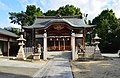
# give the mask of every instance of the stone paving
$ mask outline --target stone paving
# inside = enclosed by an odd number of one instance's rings
[[[120,78],[120,59],[117,54],[112,54],[108,53],[110,54],[103,54],[101,55],[108,57],[106,58],[110,58],[111,59],[102,60],[94,61],[90,60],[86,61],[71,61],[71,65],[73,73],[74,78]]]
[[[61,55],[60,54],[58,58],[58,56],[53,58],[52,59],[45,62],[40,62],[36,63],[32,62],[19,61],[15,60],[9,60],[5,58],[0,59],[0,78],[73,78],[73,76],[71,70],[70,63],[68,59],[61,57]],[[112,60],[99,61],[95,61],[79,62],[71,62],[73,73],[75,78],[96,78],[96,75],[99,78],[119,78],[120,76],[119,69],[120,71],[120,60],[117,55],[118,54],[102,54],[105,56],[112,58]]]
[[[44,63],[38,63],[28,62],[22,61],[12,60],[4,59],[0,59],[0,78],[73,78],[71,69],[70,65],[69,60],[59,60],[61,59],[57,60],[59,59],[55,60],[57,59],[48,60],[48,62]]]
[[[108,60],[104,61],[96,61],[82,62],[71,62],[72,66],[73,73],[75,78],[120,78],[120,61],[111,60]]]
[[[45,65],[47,66],[43,66],[45,67],[41,69],[32,77],[37,78],[73,78],[70,65],[69,62],[70,61],[65,61],[61,60],[63,61],[57,60],[51,60]]]

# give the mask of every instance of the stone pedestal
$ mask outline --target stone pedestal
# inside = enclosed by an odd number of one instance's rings
[[[3,55],[1,51],[0,53],[0,57],[3,57]]]
[[[0,57],[3,57],[2,50],[0,48]]]
[[[33,59],[36,60],[40,60],[40,53],[34,53],[33,55]]]
[[[102,55],[101,54],[100,50],[95,50],[94,55],[93,53],[93,58],[96,59],[103,59]]]

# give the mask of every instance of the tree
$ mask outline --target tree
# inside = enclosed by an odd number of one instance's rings
[[[113,51],[117,51],[118,47],[118,45],[116,45],[116,40],[117,42],[116,37],[117,34],[116,31],[119,27],[119,23],[117,18],[116,18],[115,14],[111,8],[111,10],[107,9],[105,10],[103,10],[100,15],[99,15],[93,19],[92,24],[98,25],[97,26],[95,33],[99,33],[97,34],[102,38],[101,41],[100,47],[102,51],[107,51],[105,50]]]
[[[49,10],[45,13],[43,14],[46,16],[53,16],[57,15],[57,11],[53,10]]]
[[[9,19],[11,19],[11,23],[14,23],[15,25],[15,23],[22,26],[31,25],[34,23],[35,16],[43,16],[43,13],[40,8],[36,8],[36,6],[34,5],[28,5],[26,8],[26,12],[20,11],[22,12],[15,13],[17,12],[11,12],[9,13],[10,15]]]
[[[45,13],[43,14],[46,16],[54,16],[58,14],[62,15],[63,16],[73,16],[77,15],[82,16],[82,14],[80,10],[80,8],[75,7],[72,5],[68,5],[60,7],[58,10],[49,10]]]
[[[28,17],[28,22],[27,20],[28,24],[28,25],[32,25],[34,22],[36,16],[43,16],[43,13],[39,7],[37,9],[35,5],[28,5],[25,13]]]
[[[68,5],[60,7],[57,11],[57,13],[59,13],[63,16],[73,16],[78,15],[82,16],[82,14],[80,10],[80,8],[77,8],[72,5]]]
[[[80,10],[80,8],[75,7],[72,5],[68,5],[60,7],[58,10],[49,10],[45,13],[43,14],[43,13],[39,7],[38,8],[34,5],[29,5],[26,7],[26,11],[24,13],[23,11],[16,13],[18,12],[11,12],[9,13],[10,15],[9,19],[11,20],[11,23],[17,24],[23,26],[27,26],[28,24],[28,26],[33,24],[36,16],[45,16],[43,15],[47,16],[54,16],[58,14],[62,15],[63,16],[73,16],[77,15],[81,16],[82,19],[82,14]]]

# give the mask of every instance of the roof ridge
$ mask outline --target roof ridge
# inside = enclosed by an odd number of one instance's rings
[[[82,16],[60,16],[62,17],[54,16],[38,16],[35,18],[46,18],[44,19],[49,18],[57,19],[66,18],[77,18],[82,19]]]

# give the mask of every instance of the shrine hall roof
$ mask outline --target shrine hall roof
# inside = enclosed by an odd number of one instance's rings
[[[0,28],[0,34],[8,36],[18,38],[16,37],[20,37],[19,36],[11,32]]]
[[[30,26],[23,26],[23,28],[45,28],[50,25],[56,23],[65,23],[69,25],[74,28],[85,28],[83,27],[87,28],[96,26],[94,25],[89,25],[85,24],[84,19],[83,19],[79,16],[64,16],[60,17],[52,16],[42,16],[40,17],[36,17],[34,24]]]

